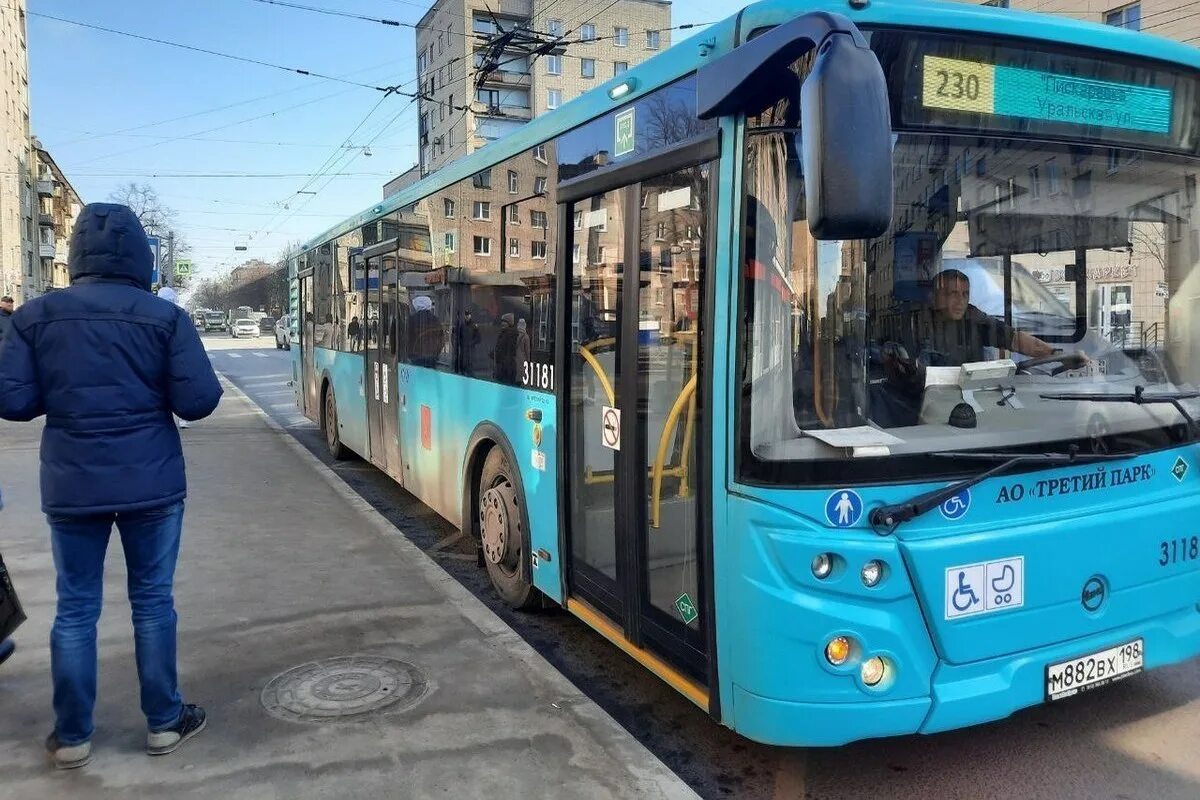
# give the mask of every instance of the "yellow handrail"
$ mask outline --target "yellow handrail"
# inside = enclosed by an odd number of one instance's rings
[[[615,406],[615,392],[602,366],[592,353],[590,348],[603,346],[615,343],[614,338],[596,340],[580,347],[579,353],[591,367],[597,376],[608,399],[610,406]]]
[[[652,484],[652,517],[651,526],[655,528],[660,528],[661,506],[661,487],[665,464],[666,453],[679,418],[685,406],[694,399],[698,377],[694,374],[678,397],[667,418],[659,443],[654,465]],[[680,468],[686,470],[685,465],[681,463]]]

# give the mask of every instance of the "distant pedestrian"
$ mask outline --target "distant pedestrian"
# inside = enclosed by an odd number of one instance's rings
[[[6,295],[0,298],[0,346],[2,346],[11,324],[11,318],[13,314],[14,300],[11,296]]]
[[[56,725],[45,744],[58,768],[82,767],[90,758],[97,676],[96,625],[101,609],[105,552],[114,522],[119,530],[127,567],[142,708],[148,722],[147,753],[166,755],[206,726],[205,711],[180,699],[176,669],[176,616],[172,592],[182,526],[186,482],[181,442],[171,414],[194,421],[213,413],[222,392],[193,325],[183,309],[150,295],[152,256],[144,231],[132,211],[123,205],[91,204],[84,208],[72,236],[69,263],[71,287],[25,303],[16,313],[0,356],[0,418],[22,422],[46,415],[41,451],[41,503],[50,525],[59,604],[50,639]]]
[[[179,304],[177,292],[169,284],[165,279],[162,284],[157,293],[158,297],[176,305]],[[185,429],[190,427],[190,423],[181,417],[175,416],[174,418],[178,427]]]

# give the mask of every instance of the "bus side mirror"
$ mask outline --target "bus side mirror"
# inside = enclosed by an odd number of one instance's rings
[[[813,237],[819,240],[855,240],[881,236],[890,228],[893,211],[892,137],[889,100],[885,76],[874,52],[847,33],[832,33],[821,43],[812,69],[801,90],[802,147],[807,217]]]

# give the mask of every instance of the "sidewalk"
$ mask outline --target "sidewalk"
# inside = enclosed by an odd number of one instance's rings
[[[0,513],[0,547],[31,619],[16,634],[19,650],[0,670],[0,799],[33,797],[376,798],[687,798],[695,795],[637,741],[289,437],[271,427],[240,394],[228,390],[216,415],[184,432],[190,489],[176,593],[181,681],[185,699],[207,707],[210,728],[174,755],[153,760],[143,754],[145,723],[140,713],[119,537],[110,541],[105,610],[100,623],[100,685],[93,763],[65,774],[50,769],[41,742],[52,727],[48,635],[54,608],[54,575],[46,525],[38,509],[37,454],[40,426],[0,423],[0,480],[7,508]],[[283,672],[323,659],[361,657],[302,671],[289,686],[267,684]],[[391,702],[364,715],[347,714]]]

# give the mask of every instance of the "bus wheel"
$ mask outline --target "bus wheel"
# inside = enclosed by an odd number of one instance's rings
[[[536,607],[540,601],[537,591],[523,573],[522,568],[528,548],[528,539],[521,508],[523,500],[512,477],[512,470],[499,447],[493,447],[484,462],[478,492],[479,524],[485,565],[492,584],[499,595],[510,607],[520,610]]]
[[[346,460],[350,458],[351,454],[349,450],[340,440],[335,392],[332,386],[328,386],[325,393],[324,413],[322,415],[322,425],[325,435],[325,439],[330,455],[336,460]]]

